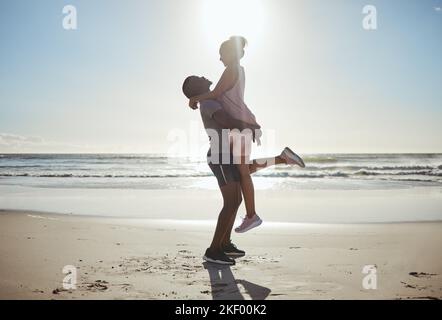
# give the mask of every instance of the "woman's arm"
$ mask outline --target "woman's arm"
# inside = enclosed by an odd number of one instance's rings
[[[221,94],[230,89],[234,86],[237,79],[238,73],[238,68],[231,67],[227,67],[224,71],[214,90],[208,92],[191,98],[190,97],[189,104],[190,107],[195,106],[197,102],[212,99],[217,99]]]

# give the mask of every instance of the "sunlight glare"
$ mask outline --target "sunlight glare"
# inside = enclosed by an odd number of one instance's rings
[[[202,3],[202,26],[207,36],[208,40],[210,46],[217,49],[222,41],[226,40],[233,35],[239,35],[243,36],[249,41],[253,43],[257,43],[264,29],[265,19],[265,12],[262,0],[204,0]]]

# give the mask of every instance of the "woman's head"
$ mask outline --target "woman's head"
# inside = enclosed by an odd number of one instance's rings
[[[240,36],[232,36],[227,40],[222,43],[219,50],[220,59],[226,67],[227,66],[233,64],[238,63],[240,59],[244,56],[244,49],[247,43],[247,41],[244,37]]]

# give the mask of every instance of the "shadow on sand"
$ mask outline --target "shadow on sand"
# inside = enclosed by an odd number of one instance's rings
[[[253,300],[265,300],[271,291],[270,289],[250,282],[245,280],[236,280],[233,275],[230,266],[226,265],[224,266],[206,262],[202,263],[206,270],[208,270],[211,286],[211,292],[213,300],[225,300],[229,299],[234,300],[245,300],[244,296],[240,292],[238,285],[242,285],[246,294]]]

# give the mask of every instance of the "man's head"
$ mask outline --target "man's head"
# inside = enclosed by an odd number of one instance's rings
[[[182,90],[184,94],[187,98],[189,98],[208,92],[212,83],[211,81],[203,77],[194,76],[190,76],[185,79],[183,83]]]

